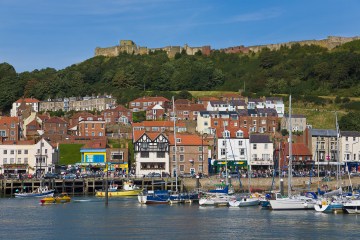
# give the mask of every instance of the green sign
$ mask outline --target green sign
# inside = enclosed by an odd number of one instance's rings
[[[217,160],[215,161],[214,161],[213,165],[215,166],[222,167],[226,165],[226,162],[229,167],[233,166],[244,167],[248,166],[247,165],[247,161],[245,160],[237,160],[227,161]]]

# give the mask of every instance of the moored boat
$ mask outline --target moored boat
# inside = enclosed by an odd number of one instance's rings
[[[139,193],[138,198],[139,203],[144,204],[166,204],[170,203],[170,192],[166,190],[157,190],[153,191],[145,191]]]
[[[360,214],[360,200],[358,199],[354,199],[356,200],[350,200],[350,201],[343,204],[343,207],[344,211],[345,211],[350,214]]]
[[[123,183],[123,189],[121,190],[117,190],[117,184],[116,186],[116,191],[115,189],[114,191],[115,187],[113,186],[108,189],[108,196],[111,197],[131,196],[137,196],[140,192],[141,194],[142,189],[141,189],[137,186],[136,186],[132,180],[128,180]],[[95,196],[100,197],[104,197],[106,196],[106,192],[103,190],[99,191],[96,191],[96,192]]]
[[[33,191],[34,192],[24,193],[15,193],[15,198],[20,198],[37,197],[45,197],[49,196],[50,197],[54,195],[55,190],[53,189],[48,189],[48,187],[46,186],[44,187],[40,187]]]

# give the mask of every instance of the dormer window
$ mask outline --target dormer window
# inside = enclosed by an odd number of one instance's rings
[[[230,132],[227,130],[226,129],[223,133],[223,137],[226,138],[230,138]]]
[[[177,143],[181,143],[181,138],[177,138],[176,141]]]
[[[94,119],[92,117],[88,117],[87,120],[92,121]]]
[[[237,131],[236,133],[236,137],[239,138],[243,138],[243,132],[241,131]]]

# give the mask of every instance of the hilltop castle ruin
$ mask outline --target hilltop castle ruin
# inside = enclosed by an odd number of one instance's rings
[[[174,57],[176,53],[180,53],[184,50],[187,55],[195,55],[196,52],[200,51],[204,55],[209,55],[212,50],[210,46],[195,47],[191,47],[186,44],[183,47],[179,46],[170,46],[159,48],[152,48],[142,47],[137,45],[131,40],[120,40],[120,45],[104,48],[97,47],[95,50],[95,56],[118,56],[120,53],[125,52],[129,54],[144,55],[159,50],[165,51],[170,58]],[[308,45],[314,45],[323,47],[331,50],[332,49],[345,43],[350,42],[356,40],[360,40],[360,36],[350,37],[329,36],[325,39],[319,40],[315,40],[293,41],[285,43],[273,44],[250,46],[247,47],[242,45],[220,49],[218,50],[228,53],[240,53],[247,54],[251,52],[257,53],[258,52],[265,48],[269,48],[271,50],[278,50],[281,46],[285,46],[290,47],[295,44],[300,44],[301,46]]]

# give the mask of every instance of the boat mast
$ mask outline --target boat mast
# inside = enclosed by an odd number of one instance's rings
[[[225,141],[225,171],[226,185],[228,185],[228,178],[227,171],[228,173],[227,168],[227,144],[226,133],[226,129],[224,124],[224,128],[223,137]]]
[[[288,197],[292,196],[291,195],[291,186],[292,168],[292,134],[291,111],[291,94],[289,97],[289,154],[288,171]]]
[[[174,130],[173,128],[174,132],[174,148],[175,164],[175,174],[176,172],[175,176],[176,184],[175,187],[176,185],[176,193],[178,190],[178,171],[177,167],[178,169],[177,158],[177,147],[176,130],[176,122],[175,111],[174,96],[172,97],[173,111],[173,116]]]
[[[337,112],[335,112],[336,125],[337,137],[337,164],[336,162],[337,170],[336,169],[337,184],[338,186],[336,187],[341,187],[340,167],[339,163],[340,164],[339,147],[340,130],[339,129],[337,116]]]

